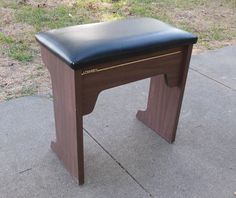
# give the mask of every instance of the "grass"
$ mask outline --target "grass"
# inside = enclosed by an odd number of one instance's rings
[[[26,44],[19,42],[15,42],[17,43],[11,44],[9,49],[8,52],[9,57],[10,57],[16,60],[24,62],[28,62],[32,60],[33,56],[32,52],[29,50],[29,46]]]
[[[209,24],[206,30],[199,30],[194,23],[191,23],[191,15],[189,19],[184,16],[182,20],[174,15],[184,13],[187,11],[192,12],[200,8],[210,7],[214,5],[211,0],[161,0],[157,1],[153,0],[121,0],[117,1],[107,0],[78,0],[71,6],[61,4],[55,7],[39,7],[26,4],[21,2],[17,7],[16,1],[8,1],[0,0],[0,6],[14,9],[14,19],[15,23],[24,23],[33,26],[35,30],[30,37],[33,38],[33,34],[39,31],[58,28],[78,24],[102,21],[118,19],[133,16],[143,16],[156,18],[177,26],[182,29],[195,33],[199,36],[199,45],[208,49],[215,48],[211,45],[210,41],[220,41],[234,39],[236,36],[235,29],[232,31],[228,31],[229,27],[227,26],[223,28],[218,24]],[[26,42],[21,43],[14,40],[14,44],[5,42],[10,45],[8,53],[7,53],[10,57],[20,61],[31,61],[34,53],[26,52],[32,50]],[[236,0],[217,0],[219,6],[224,6],[228,9],[234,5],[236,5]],[[236,6],[234,11],[236,12]]]
[[[7,8],[17,9],[18,5],[17,0],[13,1],[15,0],[7,0],[9,1],[4,0],[0,0],[0,7]]]
[[[7,36],[1,32],[0,33],[0,43],[10,44],[14,42],[12,38],[9,36]]]
[[[22,96],[26,96],[35,94],[37,91],[37,86],[33,84],[28,85],[30,86],[25,86],[24,84],[20,91]]]
[[[23,85],[16,93],[16,91],[12,93],[11,94],[10,90],[8,95],[6,95],[5,99],[6,101],[19,97],[26,96],[35,95],[33,94],[37,93],[37,89],[38,89],[37,85],[33,84],[28,84],[30,85]]]
[[[51,29],[80,24],[112,20],[136,16],[141,16],[152,17],[163,21],[198,35],[199,39],[195,49],[202,51],[219,48],[232,43],[236,43],[236,0],[138,0],[70,0],[70,4],[63,3],[65,0],[58,1],[54,0],[49,0],[45,1],[37,0],[26,1],[22,0],[0,0],[0,62],[0,66],[5,65],[1,68],[1,75],[5,77],[0,79],[0,101],[26,95],[31,95],[37,93],[41,87],[49,85],[49,81],[48,74],[42,66],[39,47],[35,40],[34,36],[37,32]],[[43,89],[50,90],[48,87],[43,87]]]
[[[64,6],[59,6],[55,8],[52,9],[48,8],[40,8],[29,6],[24,6],[20,9],[16,10],[15,17],[15,18],[17,22],[26,23],[35,27],[36,32],[45,29],[53,29],[72,25],[77,24],[83,23],[84,21],[88,21],[87,16],[85,15],[79,15],[77,12],[76,8]]]
[[[17,41],[12,38],[12,37],[4,35],[1,31],[0,33],[0,43],[4,45],[6,45],[6,47],[4,47],[6,52],[9,57],[19,61],[26,62],[27,62],[31,61],[33,57],[33,53],[28,44],[23,42],[22,40]]]

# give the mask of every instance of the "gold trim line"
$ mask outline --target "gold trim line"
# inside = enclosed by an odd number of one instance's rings
[[[81,74],[82,75],[87,75],[92,73],[96,73],[112,69],[121,67],[136,63],[138,63],[146,61],[155,59],[169,56],[179,54],[183,52],[181,51],[178,51],[174,52],[166,54],[156,56],[142,59],[138,60],[125,63],[111,66],[109,67],[97,69],[96,68],[88,70],[84,70]]]

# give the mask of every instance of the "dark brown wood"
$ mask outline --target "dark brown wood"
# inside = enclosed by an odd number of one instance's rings
[[[180,81],[177,87],[171,87],[167,85],[163,75],[156,76],[151,78],[150,85],[149,95],[147,107],[146,111],[138,111],[137,118],[160,135],[162,137],[170,143],[174,142],[180,113],[185,86],[188,70],[192,50],[192,46],[186,47],[184,58],[181,64]]]
[[[83,115],[91,113],[95,105],[99,93],[103,90],[121,85],[161,74],[165,74],[165,79],[167,84],[172,87],[178,85],[181,77],[181,66],[184,60],[184,56],[185,48],[178,48],[174,49],[168,50],[163,51],[143,57],[134,57],[137,59],[127,59],[126,62],[130,62],[141,59],[161,55],[166,54],[170,54],[174,52],[178,52],[180,53],[154,59],[136,63],[137,62],[125,66],[119,67],[112,69],[99,72],[90,73],[86,75],[82,76],[82,85],[87,88],[82,89],[83,103]],[[105,68],[120,64],[120,62],[111,62],[111,63],[100,66],[93,66],[96,68]]]
[[[52,142],[51,147],[56,154],[79,184],[84,184],[84,168],[83,145],[82,110],[81,106],[82,102],[81,91],[77,91],[81,89],[81,71],[75,71],[70,68],[63,62],[51,53],[45,48],[42,47],[42,57],[45,64],[49,70],[51,75],[53,93],[54,107],[55,116],[56,132],[56,142]]]

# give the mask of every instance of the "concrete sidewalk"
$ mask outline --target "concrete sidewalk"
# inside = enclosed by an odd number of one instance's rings
[[[50,141],[55,138],[55,133],[52,101],[46,98],[36,96],[32,97],[26,97],[0,103],[0,198],[32,198],[36,197],[45,198],[49,197],[78,198],[143,198],[147,197],[166,198],[233,198],[236,190],[236,45],[218,50],[194,56],[191,65],[175,144],[170,145],[151,130],[138,121],[135,116],[137,110],[145,108],[147,97],[149,80],[145,80],[108,90],[103,92],[99,97],[94,112],[84,118],[85,156],[85,184],[80,187],[75,183],[54,154],[50,149]]]

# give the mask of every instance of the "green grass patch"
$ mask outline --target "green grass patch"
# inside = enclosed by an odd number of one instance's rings
[[[6,51],[7,55],[12,58],[16,60],[24,62],[28,62],[32,60],[33,56],[33,51],[30,49],[29,44],[27,44],[22,41],[17,41],[12,38],[13,37],[7,36],[1,32],[0,33],[0,42],[4,51]]]
[[[8,52],[8,56],[16,60],[23,62],[28,62],[32,60],[33,58],[33,52],[31,52],[31,50],[29,46],[29,45],[26,44],[21,42],[18,42],[14,43],[10,45],[7,54]]]
[[[174,5],[176,7],[183,9],[194,9],[194,7],[206,5],[209,1],[210,0],[176,0],[172,1],[170,0],[168,1],[175,2],[171,4]]]
[[[88,17],[86,13],[84,14],[78,14],[76,9],[75,7],[59,6],[55,8],[41,8],[29,6],[24,6],[17,10],[16,11],[15,15],[16,21],[29,24],[35,27],[36,31],[40,31],[44,29],[53,29],[82,23],[88,20]]]
[[[4,33],[0,32],[0,43],[6,44],[10,44],[14,42],[13,40],[14,39],[10,37],[5,35]]]
[[[188,1],[184,0],[162,0],[158,1],[148,0],[140,1],[142,0],[121,0],[117,1],[107,0],[78,0],[76,4],[72,7],[63,5],[53,8],[41,7],[34,7],[25,5],[21,5],[19,10],[18,8],[15,13],[15,17],[16,21],[29,24],[35,27],[37,31],[48,29],[53,29],[72,25],[85,23],[102,21],[111,20],[123,18],[131,16],[143,16],[155,18],[169,23],[174,24],[171,18],[168,14],[166,7],[173,8],[177,6],[184,7],[189,7],[194,6],[200,3],[203,3],[208,0],[196,0],[196,2],[193,0]]]
[[[216,40],[221,41],[227,39],[230,39],[228,38],[229,36],[229,35],[227,31],[227,28],[220,27],[216,26],[212,26],[209,30],[207,36],[208,36],[210,40]]]
[[[18,5],[19,5],[17,1],[18,0],[0,0],[0,7],[6,8],[17,9]]]

